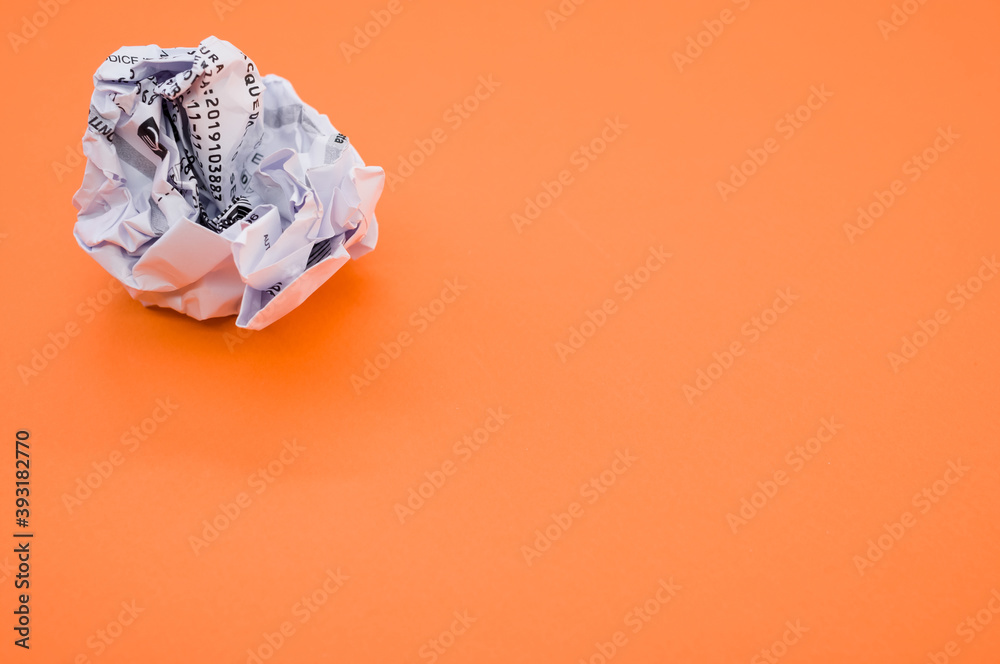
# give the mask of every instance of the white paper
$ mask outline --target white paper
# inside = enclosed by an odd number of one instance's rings
[[[198,48],[122,47],[98,68],[83,147],[87,162],[83,182],[73,201],[79,216],[73,232],[80,245],[143,304],[169,307],[198,319],[238,314],[237,326],[259,330],[288,313],[348,261],[374,249],[378,232],[374,209],[384,186],[384,170],[366,165],[348,139],[334,128],[329,119],[301,101],[289,82],[276,75],[261,76],[250,59],[228,42],[209,36]]]

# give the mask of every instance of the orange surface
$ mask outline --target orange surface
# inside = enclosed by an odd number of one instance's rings
[[[0,225],[4,291],[2,519],[0,661],[59,663],[254,662],[932,662],[987,663],[1000,659],[998,352],[997,122],[1000,6],[993,2],[807,2],[747,0],[704,2],[325,3],[67,1],[42,20],[37,0],[4,2],[4,215]],[[374,253],[345,267],[297,310],[264,331],[239,337],[232,318],[202,323],[132,302],[73,241],[71,199],[84,170],[76,156],[96,67],[120,45],[193,46],[210,33],[230,40],[267,73],[281,74],[391,177],[378,210],[380,241]],[[14,436],[19,428],[31,432],[31,649],[14,647]],[[358,36],[373,12],[387,22],[368,43]]]

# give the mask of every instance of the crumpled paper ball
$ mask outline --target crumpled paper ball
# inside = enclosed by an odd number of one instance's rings
[[[352,144],[322,115],[300,100],[290,83],[277,75],[261,75],[252,61],[230,43],[210,36],[196,48],[122,47],[98,67],[83,147],[87,162],[82,184],[72,201],[79,214],[73,231],[78,243],[142,304],[168,307],[198,319],[238,314],[237,327],[262,329],[293,309],[350,259],[372,251],[378,238],[374,209],[386,179],[381,167],[366,166]]]

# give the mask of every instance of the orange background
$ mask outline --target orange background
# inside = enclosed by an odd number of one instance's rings
[[[0,246],[4,282],[3,431],[10,448],[18,428],[31,433],[32,631],[30,652],[13,646],[14,579],[0,566],[0,660],[63,663],[246,662],[254,650],[273,662],[603,662],[768,662],[996,662],[1000,654],[1000,545],[997,436],[1000,280],[974,281],[1000,247],[997,213],[998,4],[985,1],[907,3],[917,13],[883,36],[893,2],[586,2],[552,28],[557,1],[490,4],[409,0],[349,62],[341,49],[388,3],[145,3],[68,1],[31,38],[3,50],[4,201]],[[397,175],[401,161],[440,128],[446,139],[380,201],[378,250],[343,269],[296,310],[264,331],[239,337],[232,318],[202,323],[107,292],[109,276],[74,243],[72,197],[84,171],[72,154],[85,131],[93,71],[121,45],[193,46],[210,33],[231,41],[267,73],[279,74],[352,140],[365,160]],[[0,474],[0,524],[13,562],[13,449]],[[295,607],[338,570],[349,579],[302,624]],[[672,256],[630,298],[619,284],[660,247]],[[9,0],[1,11],[8,42],[40,8],[36,1]],[[719,183],[767,144],[767,161],[735,192],[723,197]],[[578,152],[616,118],[627,127],[581,172]],[[565,169],[568,183],[529,225],[512,221]],[[844,228],[898,180],[894,201],[862,234]],[[445,114],[491,76],[500,85],[457,125]],[[492,407],[510,416],[478,450],[454,445],[483,425]],[[675,58],[728,8],[732,20],[681,68]],[[423,315],[451,278],[466,288],[432,321]],[[910,162],[950,128],[955,137],[924,171]],[[826,419],[841,427],[807,460],[798,453]],[[62,341],[35,376],[23,373],[51,336]],[[191,545],[217,517],[226,527],[206,547]],[[354,387],[369,360],[385,367],[368,386]],[[766,313],[784,289],[798,299],[782,314]],[[399,523],[411,488],[430,496]],[[708,390],[688,398],[701,370],[715,375]],[[404,331],[411,341],[392,358],[378,357]],[[780,121],[795,110],[810,117],[791,133]],[[582,326],[589,335],[575,352],[559,351]],[[288,466],[280,461],[284,441],[304,447]],[[803,112],[814,85],[833,95]],[[638,624],[633,610],[647,602],[659,612]],[[266,485],[255,472],[270,465],[282,473]],[[219,510],[239,499],[244,505],[232,520]],[[143,611],[133,621],[121,606],[132,602]],[[981,632],[960,624],[980,612]],[[157,399],[177,406],[166,418]]]

